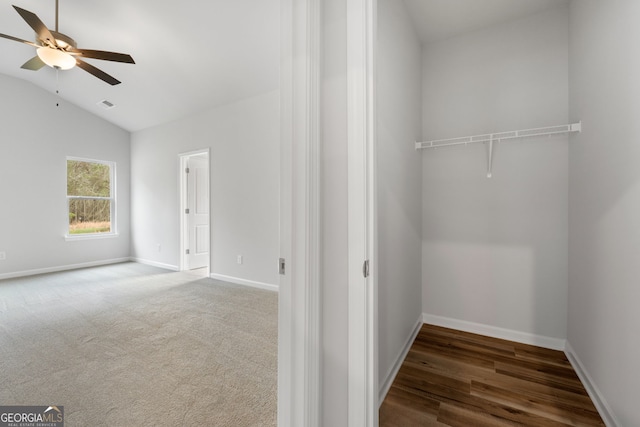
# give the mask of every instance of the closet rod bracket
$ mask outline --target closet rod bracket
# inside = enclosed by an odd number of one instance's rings
[[[488,143],[488,161],[487,174],[487,178],[491,178],[492,176],[492,165],[493,161],[494,145],[494,141],[492,138]]]

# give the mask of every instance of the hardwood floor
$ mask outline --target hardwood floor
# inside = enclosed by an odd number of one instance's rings
[[[524,425],[529,426],[604,426],[603,422],[575,372],[563,352],[531,346],[424,324],[412,346],[380,410],[380,426],[389,427],[430,426],[460,426],[467,427]]]

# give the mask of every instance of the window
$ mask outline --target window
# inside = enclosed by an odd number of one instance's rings
[[[91,160],[67,158],[67,178],[68,236],[89,236],[115,234],[115,163]]]

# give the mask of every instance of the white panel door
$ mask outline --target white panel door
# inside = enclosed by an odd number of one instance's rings
[[[188,159],[187,165],[188,169],[187,180],[187,214],[188,242],[186,246],[188,251],[187,260],[187,269],[195,269],[208,266],[209,250],[209,186],[208,159],[205,154],[204,156],[195,156]]]

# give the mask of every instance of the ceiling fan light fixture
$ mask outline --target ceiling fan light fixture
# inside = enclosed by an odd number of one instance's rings
[[[122,63],[136,64],[131,55],[114,52],[90,49],[78,49],[75,40],[68,36],[58,32],[58,0],[56,0],[56,10],[55,17],[56,21],[55,30],[50,30],[34,13],[14,5],[13,7],[22,18],[35,32],[36,43],[0,33],[0,37],[36,47],[37,55],[23,64],[22,69],[37,71],[46,65],[59,70],[67,70],[77,66],[88,73],[113,86],[120,84],[121,82],[93,65],[84,61],[85,58],[89,58]]]
[[[76,59],[70,54],[60,50],[47,47],[44,46],[37,49],[37,54],[40,59],[47,65],[51,67],[56,69],[67,70],[73,68],[76,64]]]

